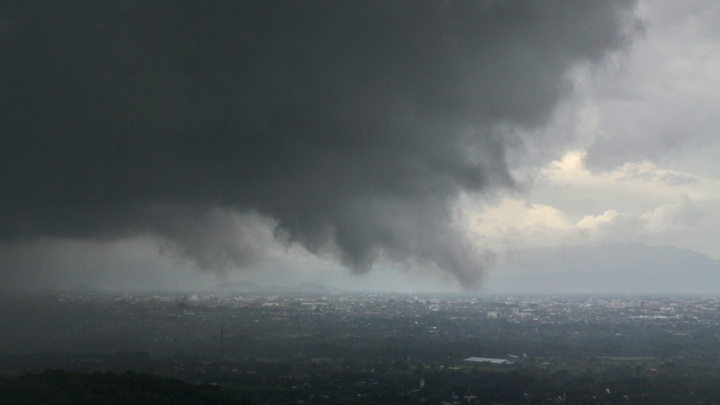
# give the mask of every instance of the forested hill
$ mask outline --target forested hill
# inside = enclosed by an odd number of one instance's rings
[[[538,294],[575,293],[669,294],[716,294],[720,283],[720,261],[694,251],[667,246],[652,246],[635,243],[631,244],[610,244],[599,246],[570,246],[527,249],[508,252],[505,259],[499,262],[496,269],[489,274],[486,287],[495,291]]]

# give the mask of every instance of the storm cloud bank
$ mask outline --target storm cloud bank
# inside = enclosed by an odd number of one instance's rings
[[[206,269],[246,265],[263,247],[252,236],[259,222],[267,221],[285,243],[299,243],[312,253],[331,251],[346,265],[358,271],[368,270],[380,258],[443,269],[471,285],[483,264],[483,254],[452,221],[452,203],[460,194],[513,184],[503,158],[508,142],[515,142],[512,128],[542,126],[569,86],[565,75],[575,64],[599,62],[607,53],[627,45],[633,32],[632,4],[625,1],[569,2],[454,2],[140,1],[54,2],[6,2],[0,6],[0,122],[0,242],[54,238],[106,240],[151,235]]]

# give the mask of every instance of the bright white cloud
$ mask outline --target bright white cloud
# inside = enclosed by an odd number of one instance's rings
[[[499,201],[487,202],[474,207],[466,203],[470,230],[492,248],[501,251],[530,247],[594,244],[620,242],[639,242],[657,245],[671,245],[693,249],[717,258],[715,246],[720,242],[719,235],[711,236],[720,222],[720,217],[712,207],[720,205],[720,180],[661,168],[650,162],[627,163],[610,171],[592,172],[584,164],[586,153],[572,150],[559,159],[532,172],[524,171],[534,179],[532,187],[525,193],[507,197]]]
[[[610,223],[617,219],[620,215],[617,211],[613,210],[609,210],[600,215],[595,216],[589,215],[584,217],[575,225],[579,228],[585,230],[595,230],[604,224]]]

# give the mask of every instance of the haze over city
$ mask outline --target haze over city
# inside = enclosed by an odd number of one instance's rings
[[[220,285],[276,287],[315,286],[344,290],[670,293],[716,292],[720,281],[720,136],[720,5],[716,1],[662,1],[542,2],[21,2],[0,4],[0,123],[0,287],[13,290],[91,288],[117,290],[207,289]]]

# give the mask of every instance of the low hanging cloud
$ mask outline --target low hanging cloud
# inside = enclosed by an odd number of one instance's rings
[[[682,194],[676,201],[664,203],[645,212],[635,213],[623,213],[612,210],[606,211],[600,215],[590,215],[583,218],[577,223],[569,239],[581,240],[592,243],[611,243],[616,242],[631,243],[644,242],[657,245],[686,244],[694,238],[695,234],[703,228],[702,223],[707,214],[697,207],[687,194]],[[699,246],[696,241],[690,245]]]
[[[353,1],[326,3],[286,1],[160,2],[55,2],[25,1],[0,4],[0,90],[2,94],[0,152],[0,239],[4,243],[51,238],[110,240],[149,235],[167,242],[163,245],[209,270],[246,265],[261,257],[266,235],[258,239],[253,227],[270,225],[285,243],[298,243],[312,253],[331,251],[346,265],[358,271],[368,270],[381,258],[443,269],[469,285],[475,282],[485,257],[452,222],[452,204],[460,194],[513,185],[504,160],[509,128],[544,126],[556,104],[568,90],[567,71],[578,64],[599,62],[605,55],[628,44],[637,27],[630,1],[564,2],[375,2]]]

